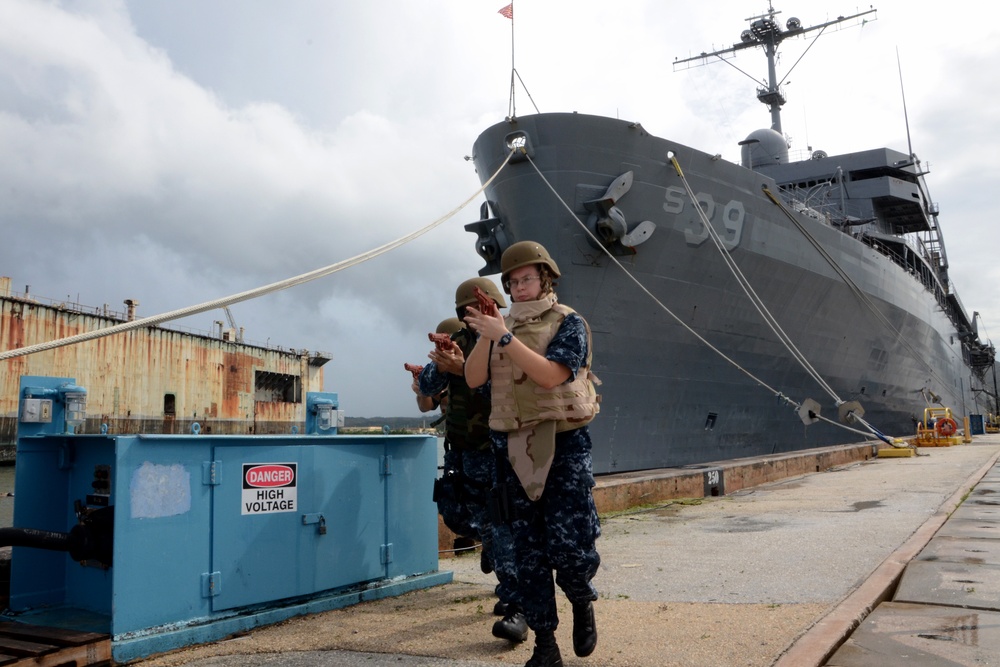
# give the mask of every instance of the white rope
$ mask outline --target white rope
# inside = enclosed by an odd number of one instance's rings
[[[643,292],[680,326],[728,363],[762,387],[768,390],[780,401],[784,402],[797,410],[801,408],[801,404],[773,388],[716,347],[687,324],[664,304],[616,258],[579,218],[551,184],[531,158],[522,150],[529,163],[566,211],[612,262]],[[870,426],[871,432],[863,431],[830,419],[817,414],[816,419],[866,438],[875,437],[886,442],[890,441]],[[702,209],[696,202],[696,208]],[[863,423],[868,424],[859,419]]]
[[[530,158],[526,158],[550,190],[566,210],[581,227],[584,231],[608,257],[636,286],[650,298],[679,325],[685,329],[701,342],[725,360],[759,384],[773,393],[780,399],[784,400],[792,405],[798,405],[743,367],[737,362],[729,357],[688,325],[664,304],[640,281],[606,249],[601,242],[579,218],[562,198]]]
[[[709,220],[703,208],[699,203],[675,156],[669,155],[669,159],[682,182],[686,191],[706,230],[730,271],[763,320],[789,352],[824,391],[828,393],[838,406],[844,402],[816,370],[797,347],[768,309],[723,244],[716,230]]]
[[[941,390],[951,392],[951,388],[929,363],[909,341],[888,319],[822,245],[787,209],[773,193],[765,187],[762,192],[784,213],[786,217],[813,246],[821,256],[841,278],[856,297],[875,317],[877,321],[890,331],[899,343],[909,351],[913,359],[924,366],[928,373],[939,382]]]
[[[433,230],[455,215],[477,197],[491,184],[513,155],[512,151],[495,173],[473,194],[451,211],[428,225],[409,234],[384,245],[340,262],[271,284],[201,304],[120,324],[18,349],[0,352],[0,361],[79,343],[135,329],[153,326],[166,322],[245,301],[312,281],[364,262],[395,249]]]
[[[687,193],[698,212],[702,222],[733,275],[766,323],[793,356],[813,379],[835,400],[838,407],[845,403],[798,349],[793,342],[770,312],[723,244],[717,232],[708,220],[707,215],[699,204],[675,156],[671,155],[669,159],[680,177]],[[786,214],[807,237],[820,252],[849,283],[853,290],[865,299],[860,289],[811,235],[785,211]],[[862,424],[874,437],[896,447],[893,441],[859,415],[851,411],[848,418]],[[765,192],[771,200],[784,210],[765,187]],[[819,417],[830,424],[835,422]],[[847,427],[853,432],[859,431]]]

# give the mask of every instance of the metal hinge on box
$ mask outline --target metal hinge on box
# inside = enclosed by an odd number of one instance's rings
[[[203,475],[203,479],[202,483],[205,485],[218,485],[221,483],[220,474],[220,469],[221,461],[203,461],[202,465]]]
[[[201,576],[202,597],[207,598],[213,597],[219,595],[221,592],[221,572],[216,571],[211,573],[203,573]]]

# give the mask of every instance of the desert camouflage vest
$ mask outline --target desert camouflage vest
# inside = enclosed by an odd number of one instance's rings
[[[550,389],[540,387],[515,365],[503,348],[494,346],[490,363],[492,390],[492,409],[488,425],[495,430],[509,433],[543,421],[554,421],[556,433],[579,428],[591,422],[599,410],[599,399],[594,386],[595,378],[591,372],[592,348],[589,325],[584,321],[587,331],[588,355],[585,363],[578,371],[575,379]],[[512,304],[510,314],[504,319],[508,329],[527,347],[543,355],[565,318],[576,311],[555,302],[555,297],[545,297],[542,301]]]
[[[448,404],[446,411],[446,442],[450,448],[460,451],[484,451],[490,448],[488,417],[490,413],[490,400],[480,392],[469,388],[465,381],[464,376],[449,374]],[[458,344],[467,358],[476,342],[467,329],[462,329],[451,337]]]

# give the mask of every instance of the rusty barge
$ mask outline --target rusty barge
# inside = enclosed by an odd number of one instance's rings
[[[242,342],[242,332],[219,323],[217,332],[199,333],[152,326],[65,347],[0,361],[0,446],[3,456],[13,456],[18,407],[18,379],[23,375],[73,377],[88,388],[88,419],[81,432],[97,434],[105,423],[109,433],[187,433],[197,421],[203,433],[228,434],[265,434],[288,433],[305,425],[306,392],[323,390],[323,367],[331,358],[330,354],[300,349],[276,348]],[[10,277],[0,277],[0,350],[10,350],[99,329],[135,319],[136,300],[125,300],[125,312],[36,298],[12,291]]]

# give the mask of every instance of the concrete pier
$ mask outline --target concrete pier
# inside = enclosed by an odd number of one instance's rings
[[[791,665],[867,666],[905,664],[993,664],[1000,640],[1000,546],[1000,519],[991,494],[1000,492],[1000,435],[985,435],[959,446],[923,448],[913,457],[887,458],[868,455],[817,469],[817,459],[730,462],[693,471],[704,483],[704,471],[724,467],[725,492],[698,497],[671,475],[689,476],[691,469],[633,475],[631,480],[601,478],[597,494],[646,500],[639,510],[604,510],[599,548],[603,562],[595,583],[602,595],[595,605],[599,635],[597,650],[588,659],[573,656],[569,605],[559,593],[561,625],[556,633],[566,666],[695,667]],[[516,646],[491,637],[494,578],[480,572],[478,554],[441,560],[441,568],[454,571],[453,583],[393,598],[293,620],[232,639],[156,657],[138,663],[145,667],[338,666],[342,665],[495,667],[524,664],[531,653],[530,641]],[[755,485],[735,481],[752,471],[782,467],[801,473]],[[685,496],[658,498],[649,488],[676,484]]]

